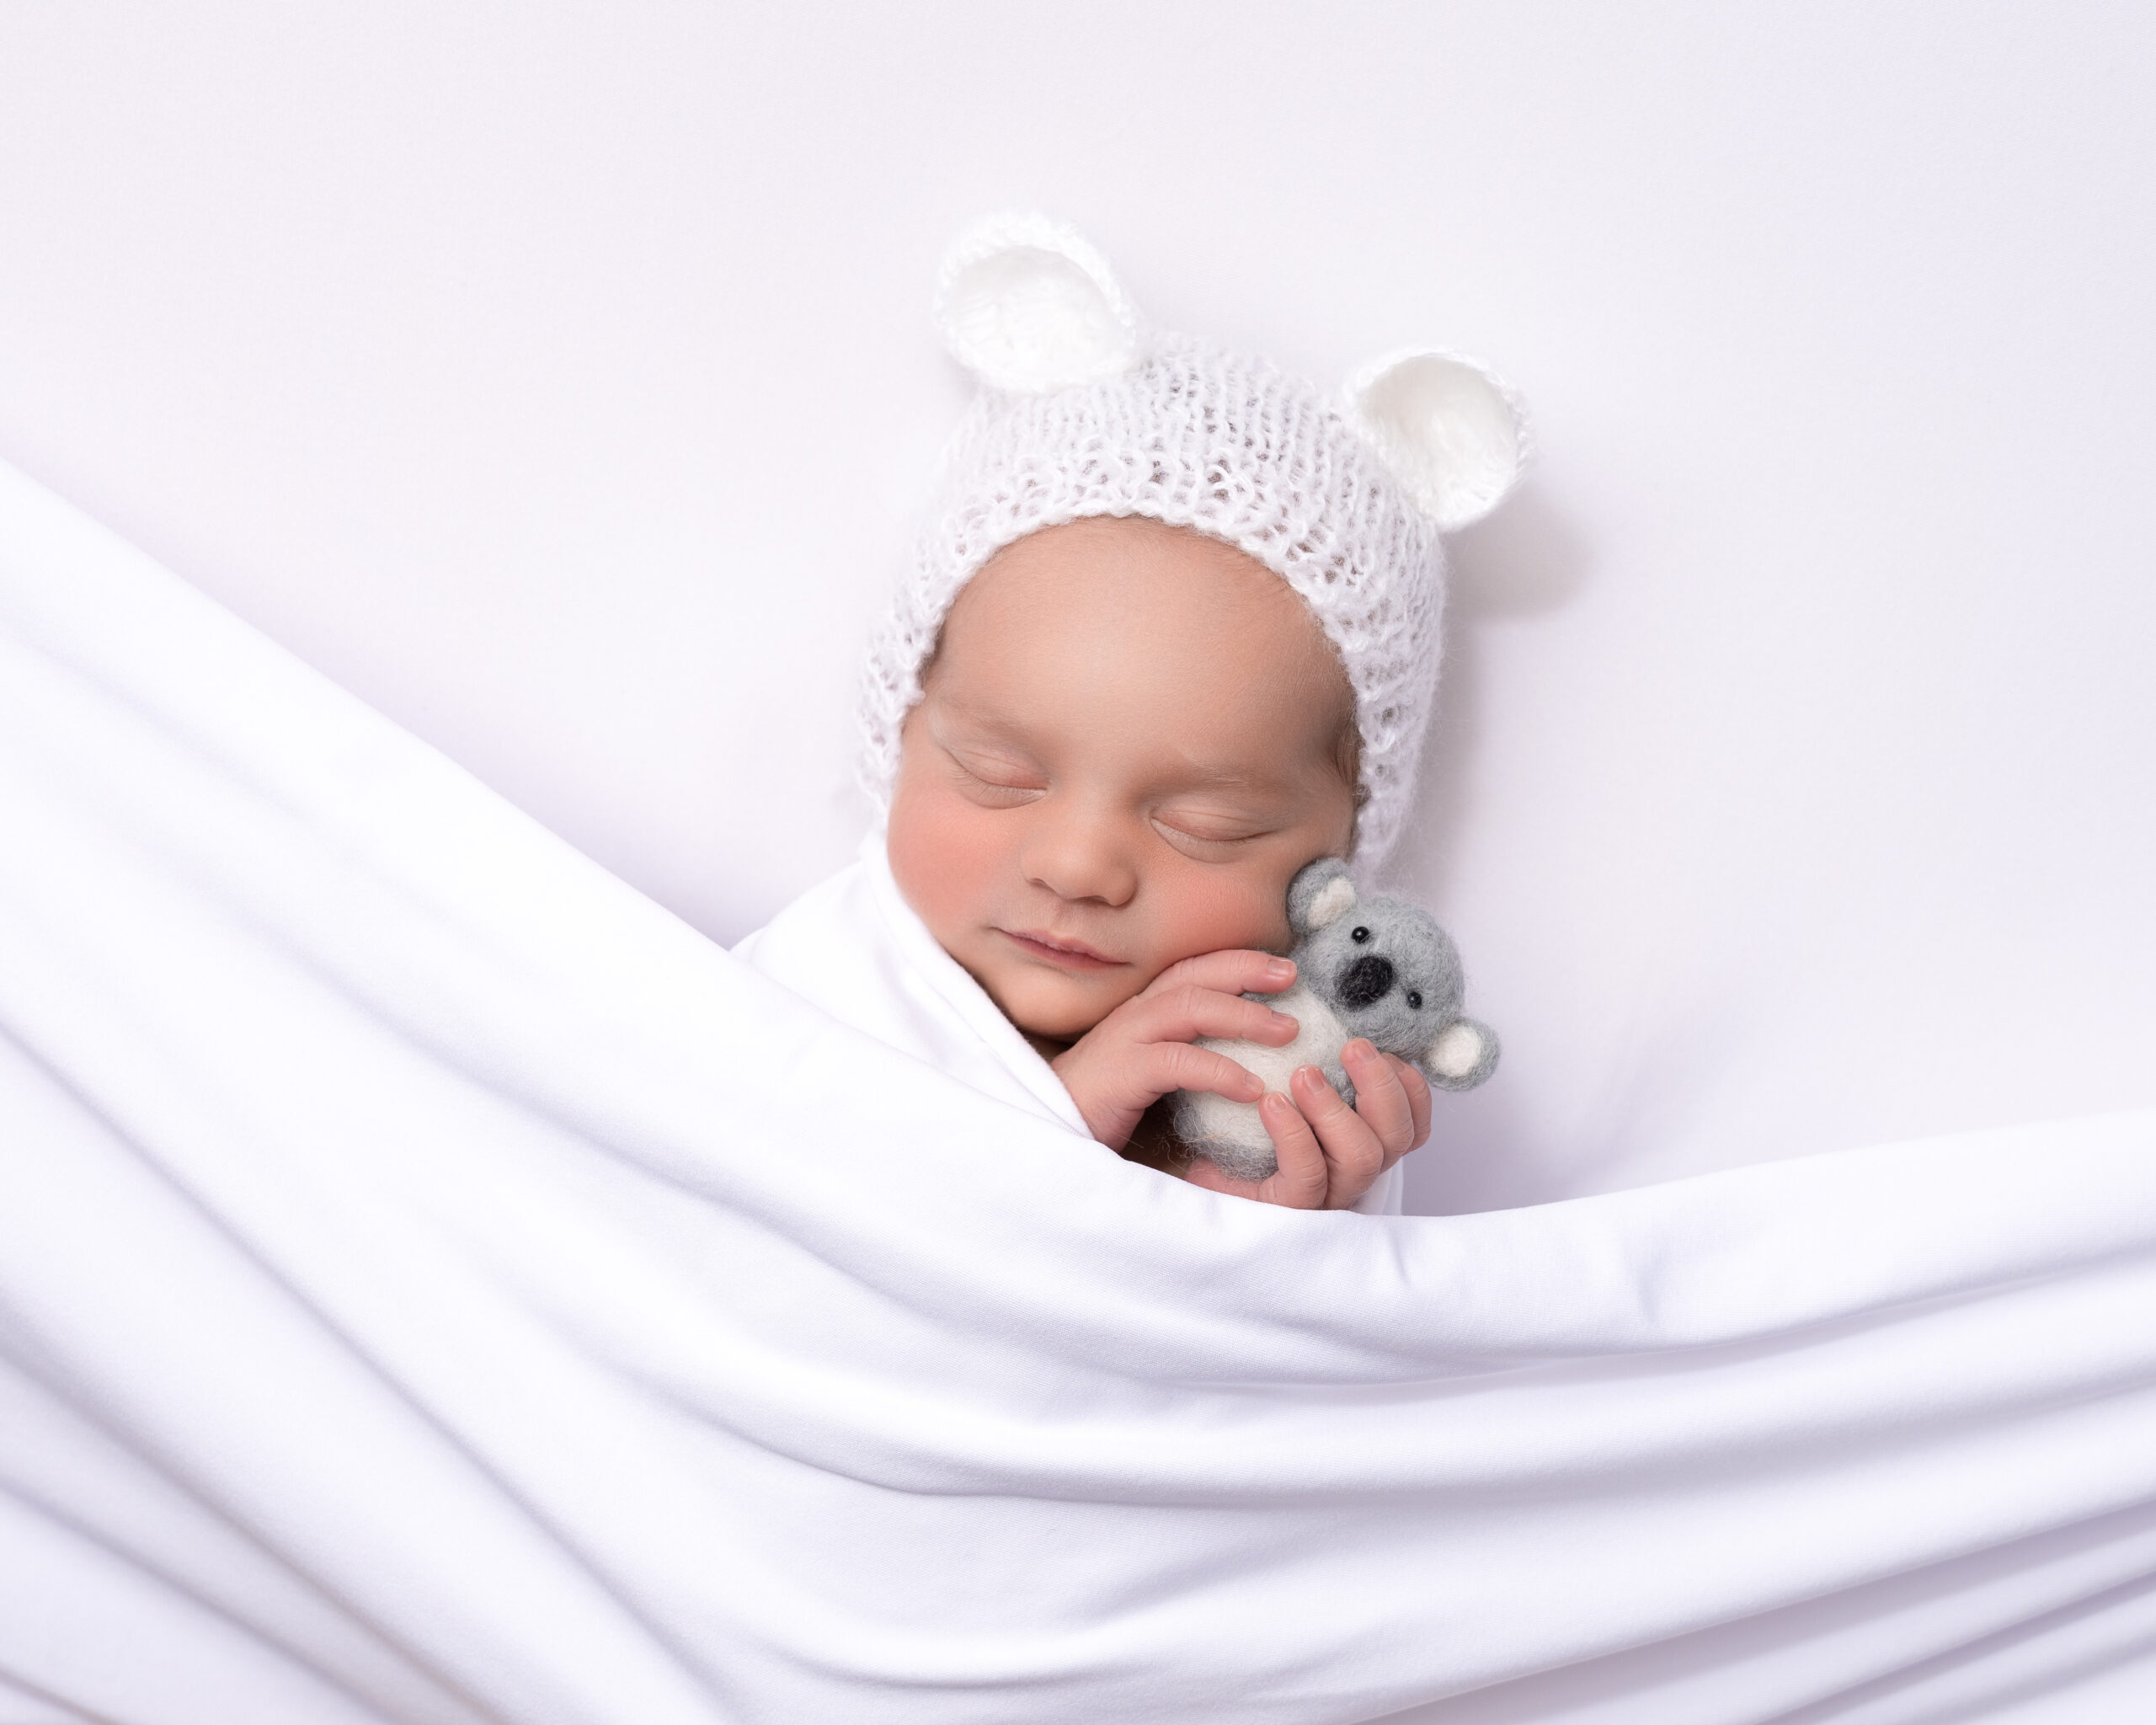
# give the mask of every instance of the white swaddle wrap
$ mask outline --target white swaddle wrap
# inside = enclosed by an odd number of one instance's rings
[[[882,834],[870,833],[855,864],[803,895],[733,949],[735,955],[837,1019],[988,1095],[1070,1129],[1093,1154],[1103,1153],[1053,1071],[966,971],[942,949],[902,897],[889,868]],[[1401,1213],[1404,1170],[1396,1164],[1353,1207],[1372,1215]]]
[[[1404,1709],[1442,1724],[2093,1719],[2075,1700],[2156,1681],[2156,1119],[2137,1114],[1837,1154],[1520,1211],[1444,1219],[1300,1214],[1214,1196],[1080,1144],[1050,1095],[997,1093],[840,1023],[630,892],[428,750],[30,485],[0,473],[0,1719],[290,1725],[377,1722],[1354,1722]]]

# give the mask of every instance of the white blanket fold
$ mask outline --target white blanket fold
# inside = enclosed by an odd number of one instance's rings
[[[955,1073],[836,1020],[686,928],[97,528],[0,471],[0,1721],[295,1722],[1359,1721],[1412,1707],[1433,1722],[2055,1720],[2156,1678],[2156,1114],[2057,1123],[1816,1157],[1533,1210],[1443,1220],[1289,1213],[1190,1189],[1093,1146],[1016,1059]]]
[[[733,949],[734,954],[824,1012],[918,1059],[934,1070],[1093,1141],[1081,1114],[1049,1065],[960,965],[943,952],[899,895],[877,835],[869,836],[858,862],[803,895]]]

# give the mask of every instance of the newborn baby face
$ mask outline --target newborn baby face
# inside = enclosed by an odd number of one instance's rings
[[[1346,854],[1353,835],[1353,699],[1344,673],[1316,622],[1286,583],[1232,547],[1150,521],[1096,519],[1045,530],[1006,547],[968,585],[952,610],[906,729],[889,828],[889,858],[902,894],[935,936],[1020,1028],[1041,1042],[1073,1041],[1182,958],[1231,948],[1285,949],[1285,889],[1298,868],[1321,856]]]

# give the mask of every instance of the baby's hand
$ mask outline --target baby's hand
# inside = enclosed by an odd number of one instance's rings
[[[1235,1178],[1206,1162],[1194,1162],[1185,1178],[1204,1188],[1295,1208],[1348,1208],[1361,1198],[1385,1171],[1428,1138],[1432,1097],[1427,1081],[1414,1067],[1379,1050],[1365,1039],[1348,1043],[1341,1058],[1358,1097],[1352,1110],[1315,1066],[1299,1067],[1290,1080],[1294,1094],[1266,1093],[1259,1114],[1276,1148],[1278,1172],[1261,1181]]]
[[[1291,961],[1257,951],[1228,950],[1185,959],[1162,973],[1144,991],[1121,1005],[1051,1063],[1096,1139],[1114,1150],[1123,1149],[1147,1108],[1164,1095],[1182,1089],[1214,1092],[1237,1102],[1257,1103],[1264,1092],[1260,1080],[1227,1056],[1192,1045],[1197,1037],[1251,1040],[1273,1046],[1286,1045],[1297,1033],[1293,1018],[1242,996],[1244,992],[1278,993],[1292,985],[1296,969]]]

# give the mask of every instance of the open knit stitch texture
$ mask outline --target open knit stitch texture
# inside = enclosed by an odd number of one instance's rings
[[[1396,841],[1407,806],[1438,679],[1445,568],[1438,528],[1358,430],[1315,388],[1263,360],[1156,332],[1130,369],[1113,377],[1035,393],[984,387],[947,448],[938,495],[891,612],[872,644],[863,686],[864,784],[880,806],[887,804],[899,763],[902,724],[922,695],[921,672],[957,594],[999,549],[1033,531],[1083,517],[1138,515],[1193,529],[1235,547],[1286,579],[1312,610],[1340,656],[1353,691],[1362,760],[1356,862],[1361,871],[1376,868]]]

